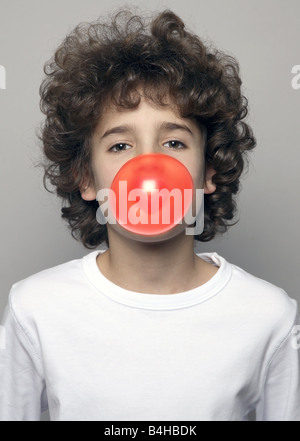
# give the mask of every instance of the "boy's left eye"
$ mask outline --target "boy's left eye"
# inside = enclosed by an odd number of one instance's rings
[[[185,148],[185,145],[181,142],[176,140],[172,140],[167,142],[163,145],[168,144],[170,144],[170,147],[176,149],[180,149]],[[181,146],[178,146],[179,145]]]

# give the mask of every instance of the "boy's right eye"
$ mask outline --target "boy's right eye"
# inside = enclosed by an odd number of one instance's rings
[[[126,145],[127,146],[131,147],[128,144],[124,143],[118,143],[116,144],[109,149],[109,151],[113,151],[115,153],[119,153],[128,149],[125,149]]]

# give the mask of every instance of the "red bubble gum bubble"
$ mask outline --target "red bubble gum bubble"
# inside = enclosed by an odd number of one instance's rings
[[[193,194],[193,180],[187,168],[178,160],[170,156],[158,153],[160,154],[144,154],[131,159],[124,164],[117,173],[112,183],[111,188],[116,198],[114,207],[111,203],[111,211],[117,222],[128,231],[137,234],[148,236],[153,236],[165,233],[180,223],[192,204]]]

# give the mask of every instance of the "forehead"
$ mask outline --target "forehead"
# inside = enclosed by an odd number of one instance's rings
[[[131,108],[125,108],[117,105],[110,101],[107,101],[103,108],[102,114],[98,122],[96,130],[97,132],[103,130],[116,123],[128,122],[130,124],[135,125],[139,122],[146,125],[154,123],[159,123],[163,121],[174,122],[184,122],[195,130],[200,129],[199,124],[197,124],[194,118],[183,118],[180,113],[179,108],[171,99],[164,100],[163,104],[160,104],[151,100],[141,96],[139,104]]]

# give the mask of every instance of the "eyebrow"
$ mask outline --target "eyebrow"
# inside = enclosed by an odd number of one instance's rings
[[[191,130],[187,125],[169,122],[163,122],[159,127],[160,130],[173,130],[171,131],[178,130],[184,131],[186,132],[193,136],[193,132]],[[132,127],[128,125],[121,125],[109,129],[101,136],[100,140],[101,140],[108,136],[112,134],[116,134],[127,133],[131,131],[132,131]]]

